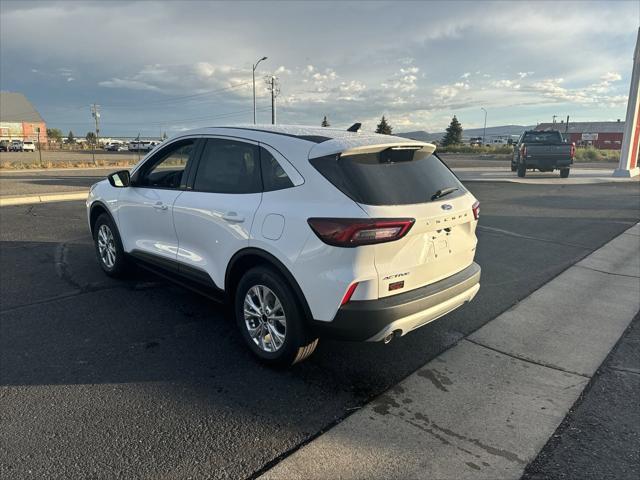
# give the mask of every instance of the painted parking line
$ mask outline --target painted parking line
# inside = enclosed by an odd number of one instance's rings
[[[264,473],[262,478],[284,479],[331,478],[518,479],[528,463],[536,457],[640,308],[640,257],[628,254],[640,250],[640,236],[636,225],[549,282],[525,299],[420,369],[333,428],[293,453]]]

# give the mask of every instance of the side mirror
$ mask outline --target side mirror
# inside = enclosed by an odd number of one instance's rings
[[[111,174],[106,177],[111,185],[112,186],[118,188],[124,188],[130,186],[130,174],[128,170],[122,170]]]

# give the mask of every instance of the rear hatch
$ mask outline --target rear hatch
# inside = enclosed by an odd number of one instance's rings
[[[428,144],[402,145],[361,148],[309,160],[333,184],[356,202],[373,219],[415,219],[415,223],[406,235],[398,240],[361,247],[374,249],[375,264],[378,275],[380,298],[404,292],[430,284],[457,273],[470,265],[473,261],[476,245],[475,229],[476,225],[473,209],[475,200],[455,176],[433,153],[435,146]]]

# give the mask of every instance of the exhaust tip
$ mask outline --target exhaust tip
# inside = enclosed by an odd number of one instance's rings
[[[402,331],[398,329],[388,334],[383,340],[384,344],[388,344],[389,343],[396,337],[397,337],[401,336],[402,332]]]

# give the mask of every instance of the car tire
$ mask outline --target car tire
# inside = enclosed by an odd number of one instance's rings
[[[116,226],[109,214],[103,213],[96,220],[93,227],[93,232],[94,244],[99,265],[106,274],[112,277],[120,278],[125,276],[129,273],[130,265],[129,259],[124,251],[119,233]]]
[[[304,360],[312,354],[318,344],[318,339],[309,337],[305,328],[304,315],[293,290],[285,279],[274,269],[260,266],[248,270],[243,276],[237,286],[234,301],[234,310],[237,324],[245,342],[254,355],[265,364],[276,367],[287,367]]]
[[[519,163],[517,167],[517,176],[521,178],[524,178],[526,175],[526,167],[523,163]]]
[[[570,169],[568,168],[561,168],[560,171],[560,177],[563,178],[567,178],[569,177]]]
[[[515,164],[511,163],[511,172],[516,172],[517,170],[517,166]]]

